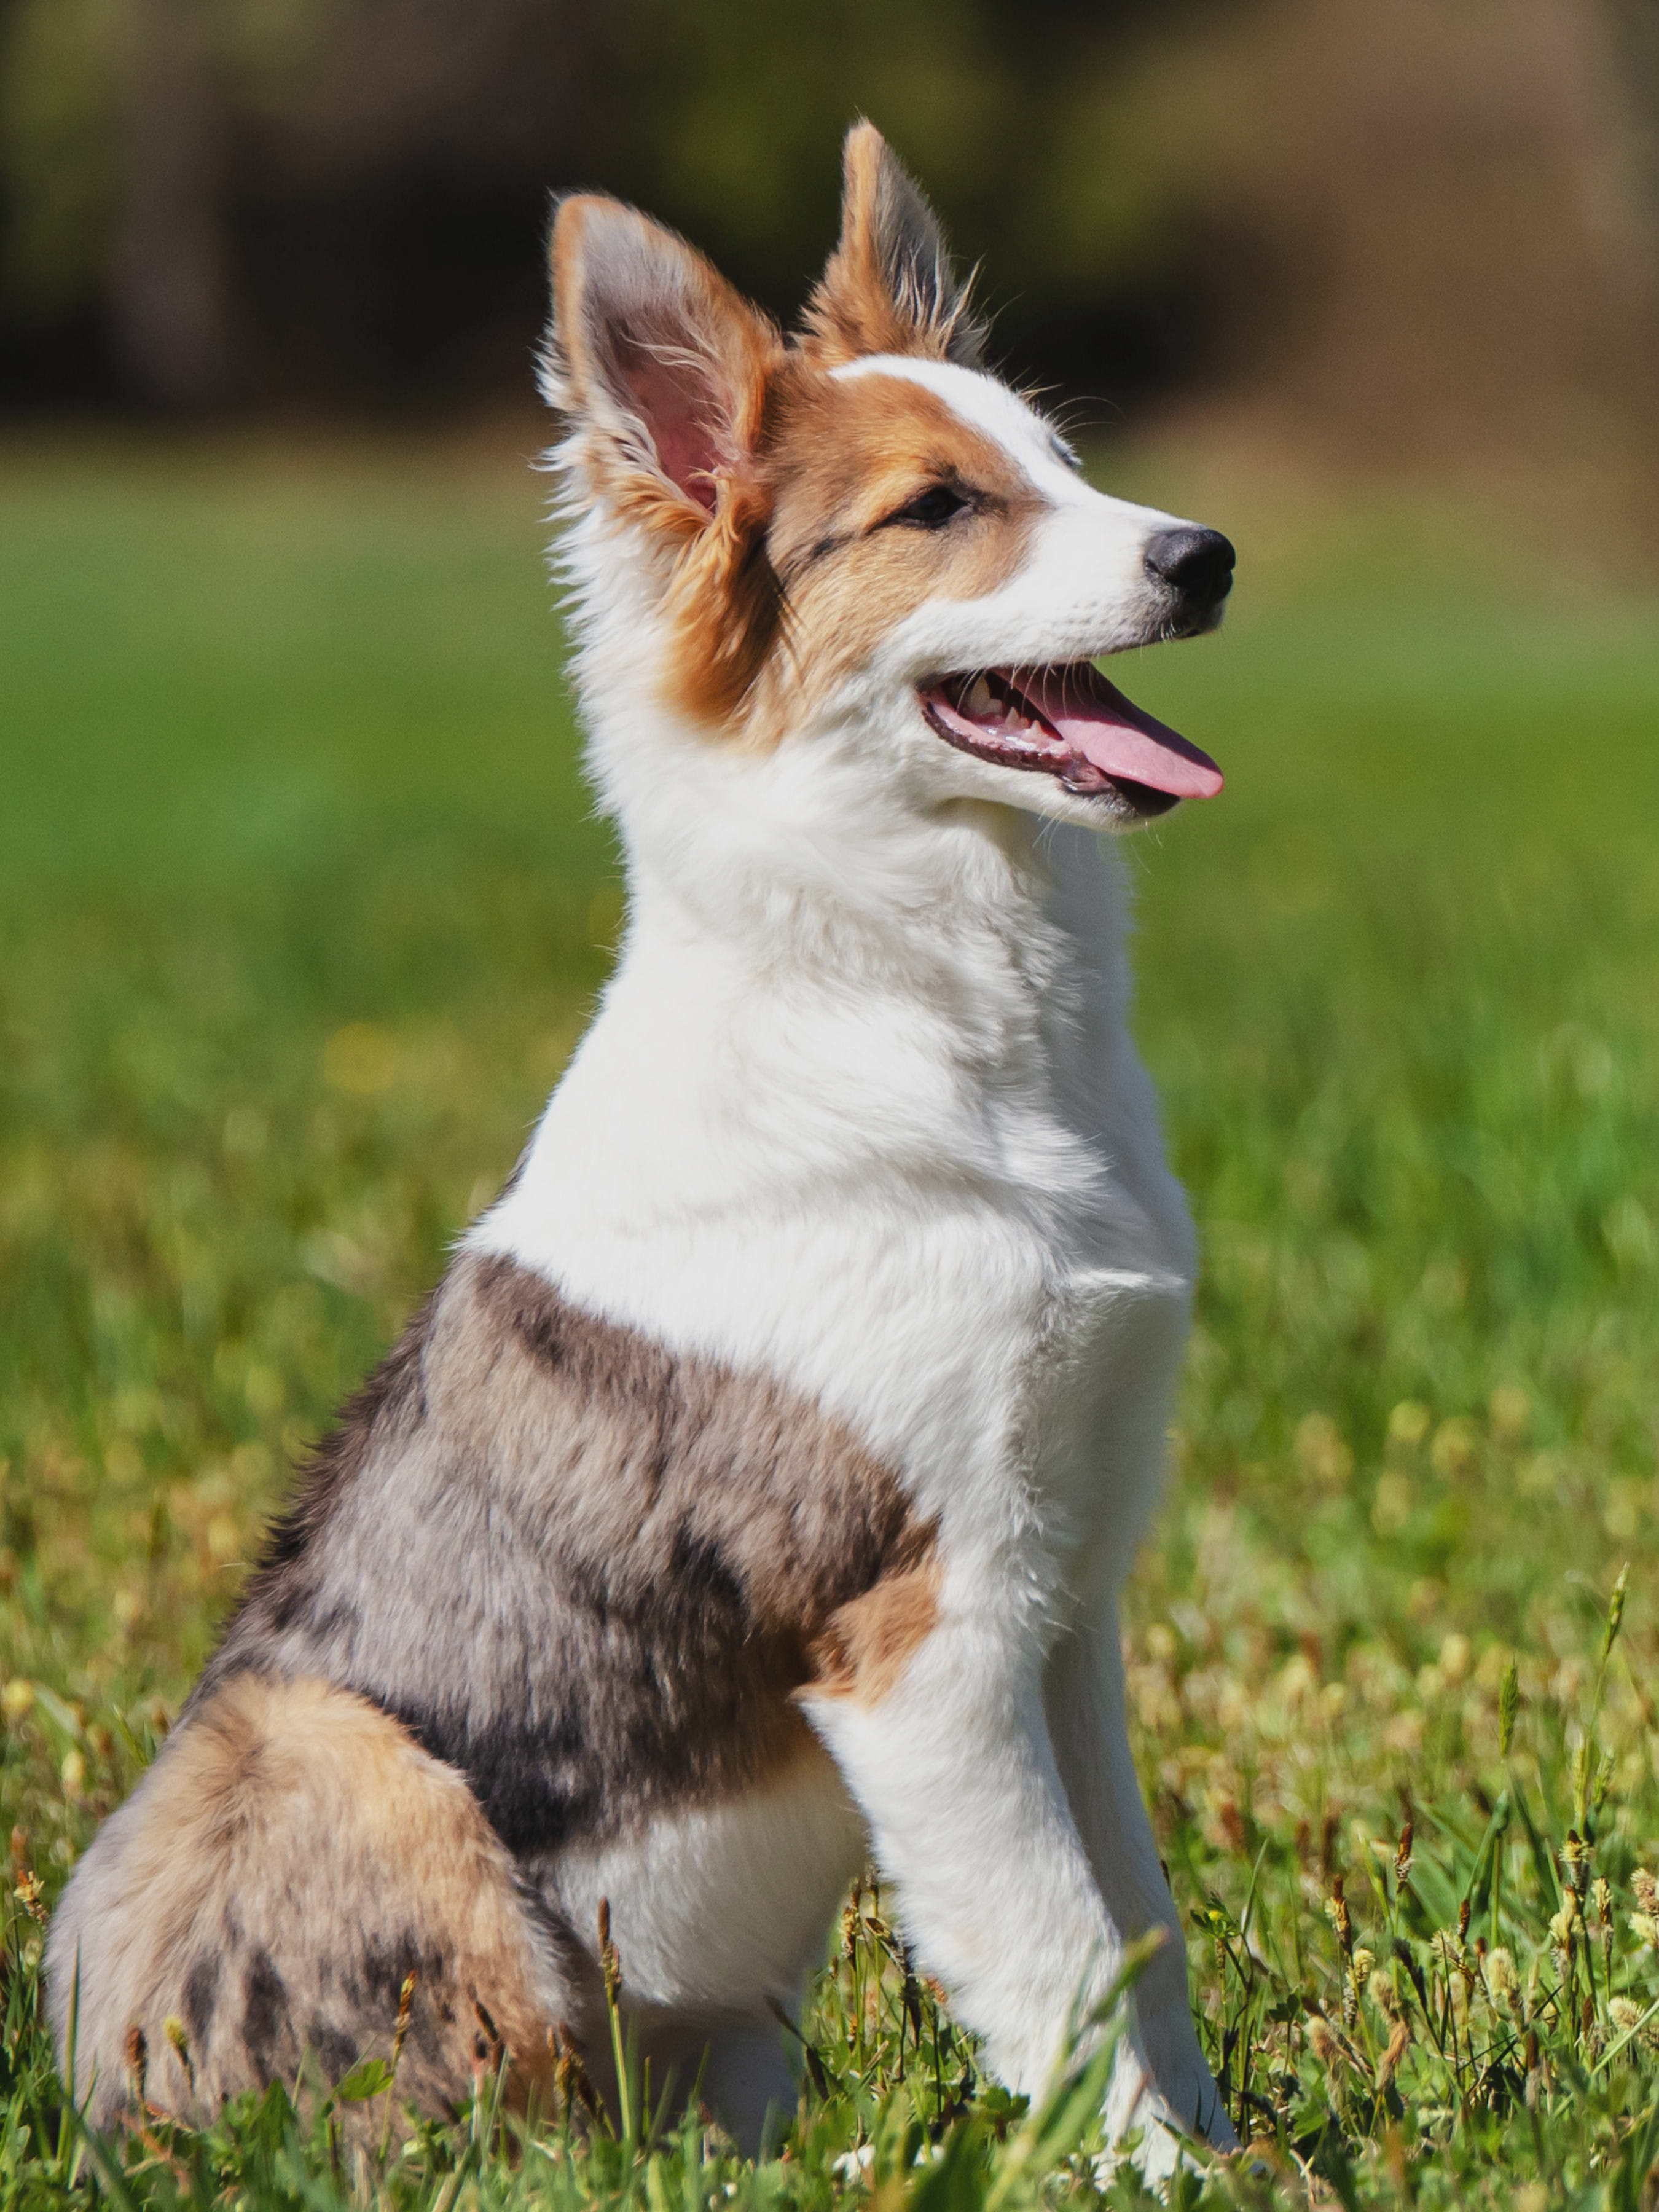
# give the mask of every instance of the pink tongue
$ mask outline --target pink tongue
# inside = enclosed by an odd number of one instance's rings
[[[1215,763],[1206,753],[1134,704],[1088,663],[1078,663],[1062,668],[1010,672],[1011,682],[1076,752],[1111,777],[1131,781],[1180,798],[1207,798],[1221,791],[1224,779]]]

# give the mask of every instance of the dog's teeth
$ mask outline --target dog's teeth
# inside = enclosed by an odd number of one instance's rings
[[[982,676],[975,679],[968,693],[964,702],[967,712],[973,716],[981,716],[989,713],[993,704],[990,689],[987,679]]]

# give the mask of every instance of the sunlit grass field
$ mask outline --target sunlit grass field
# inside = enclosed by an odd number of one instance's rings
[[[1204,1283],[1176,1436],[1172,1494],[1131,1596],[1131,1698],[1141,1769],[1183,1915],[1203,2031],[1255,2161],[1177,2185],[1186,2202],[1650,2206],[1659,2180],[1659,603],[1559,579],[1424,507],[1171,481],[1143,459],[1115,465],[1134,489],[1231,529],[1243,554],[1236,611],[1220,639],[1138,657],[1121,680],[1222,759],[1229,789],[1137,842],[1139,1028],[1204,1240]],[[553,2113],[526,2144],[480,2099],[456,2130],[399,2126],[390,2089],[383,2160],[354,2166],[325,2110],[295,2123],[279,2094],[198,2138],[160,2124],[120,2152],[95,2150],[60,2103],[35,2011],[39,1923],[99,1817],[121,1797],[205,1654],[291,1466],[440,1271],[447,1243],[502,1180],[593,1003],[621,908],[613,847],[586,800],[540,556],[542,486],[508,435],[460,446],[14,450],[0,469],[0,1827],[10,1831],[0,2064],[0,2194],[7,2203],[441,2203],[829,2204],[832,2197],[961,2212],[1135,2195],[1094,2162],[1091,2081],[1027,2118],[979,2087],[968,2051],[906,1971],[883,1894],[860,1892],[811,2013],[802,2118],[781,2158],[745,2168],[693,2120],[593,2140]]]

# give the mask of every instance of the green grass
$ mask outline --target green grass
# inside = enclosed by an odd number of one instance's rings
[[[1123,680],[1222,757],[1229,791],[1139,842],[1139,1023],[1206,1255],[1170,1499],[1132,1595],[1136,1747],[1183,1914],[1202,2029],[1259,2163],[1187,2185],[1184,2202],[1645,2205],[1659,2137],[1659,1941],[1640,1871],[1659,1864],[1656,1449],[1659,1443],[1659,605],[1551,588],[1425,508],[1293,504],[1245,484],[1219,513],[1245,548],[1238,606],[1221,640],[1142,659]],[[8,460],[0,490],[0,1819],[20,1881],[4,1905],[0,2175],[3,2203],[491,2203],[818,2205],[874,2192],[891,2212],[983,2212],[1091,2197],[1091,2081],[1025,2119],[976,2082],[969,2051],[907,1973],[880,1897],[862,1892],[808,2021],[813,2069],[786,2157],[746,2168],[695,2123],[591,2141],[554,2124],[518,2146],[483,2095],[465,2127],[390,2130],[385,2165],[361,2172],[276,2094],[198,2138],[174,2130],[96,2155],[60,2102],[36,2013],[37,1915],[151,1747],[205,1652],[287,1468],[440,1269],[447,1242],[507,1171],[601,983],[618,909],[612,847],[586,807],[539,559],[539,480],[483,444],[475,451],[65,448]],[[1607,1601],[1626,1561],[1629,1595],[1609,1644]]]

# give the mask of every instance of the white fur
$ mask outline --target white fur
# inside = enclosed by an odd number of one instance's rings
[[[599,786],[622,826],[631,895],[625,944],[599,1013],[547,1109],[515,1186],[472,1231],[470,1243],[542,1271],[569,1299],[673,1347],[776,1376],[843,1417],[939,1523],[944,1580],[938,1623],[882,1703],[817,1696],[807,1708],[868,1828],[913,1941],[1011,2084],[1040,2092],[1079,1999],[1100,1993],[1132,1936],[1175,1918],[1127,1751],[1115,1600],[1156,1498],[1194,1261],[1183,1197],[1164,1164],[1152,1092],[1128,1035],[1126,890],[1091,805],[1048,779],[964,756],[927,727],[913,686],[939,668],[1078,659],[1155,634],[1143,548],[1171,518],[1102,497],[1078,477],[1042,419],[993,379],[954,366],[880,358],[840,373],[921,382],[1010,453],[1047,502],[1021,573],[983,599],[924,605],[802,726],[763,755],[681,724],[657,696],[659,580],[622,524],[598,508],[579,519],[564,547],[580,629],[576,671]],[[808,1898],[816,1917],[837,1879],[811,1822],[766,1812],[720,1838],[709,1815],[651,1843],[637,1865],[582,1873],[580,1909],[607,1882],[633,1974],[646,1962],[663,1998],[756,2014],[801,1946],[787,1899]],[[1231,2139],[1191,2026],[1179,1938],[1141,1987],[1136,2049],[1113,2094],[1114,2125],[1168,2116]],[[791,1923],[762,1938],[752,1915]],[[781,1863],[758,1871],[757,1838]]]
[[[569,1926],[584,1930],[595,1927],[601,1899],[608,1902],[632,2003],[713,2027],[753,2016],[757,1996],[790,2008],[799,2002],[805,1978],[821,1963],[824,1932],[860,1862],[865,1842],[860,1819],[833,1767],[820,1754],[738,1800],[660,1815],[641,1835],[562,1850],[550,1893]]]

